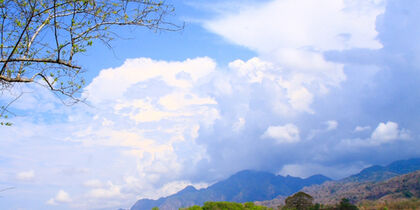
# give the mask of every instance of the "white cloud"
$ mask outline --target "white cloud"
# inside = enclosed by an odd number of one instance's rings
[[[297,1],[283,0],[278,0],[267,3],[263,3],[258,7],[253,6],[238,13],[228,13],[221,15],[220,19],[209,21],[204,24],[209,30],[218,34],[237,44],[248,47],[257,51],[260,55],[247,61],[237,60],[229,64],[230,68],[238,72],[238,76],[251,83],[261,83],[265,79],[277,82],[278,88],[273,90],[278,96],[274,106],[279,114],[286,115],[292,111],[314,113],[314,110],[310,107],[317,95],[328,93],[330,87],[336,87],[346,79],[342,64],[326,61],[323,55],[323,51],[348,49],[354,47],[377,48],[382,47],[376,39],[375,22],[376,16],[384,11],[380,3],[362,4],[362,11],[354,9],[348,2],[332,0],[324,0],[317,2],[302,0]]]
[[[359,146],[363,147],[378,146],[383,144],[390,143],[402,140],[407,140],[411,139],[410,132],[409,130],[405,129],[400,129],[398,124],[395,122],[389,121],[385,123],[383,122],[379,123],[375,130],[372,132],[370,138],[360,139],[362,138],[350,139],[345,139],[341,141],[341,144],[343,144],[347,146],[353,146],[357,147]]]
[[[273,96],[266,100],[272,100],[272,109],[275,110],[281,115],[289,115],[295,112],[303,112],[314,113],[310,106],[313,101],[314,95],[313,91],[308,89],[306,86],[314,85],[314,83],[318,83],[315,78],[302,74],[296,74],[293,72],[285,71],[280,65],[269,62],[256,57],[247,60],[249,61],[235,60],[229,64],[229,68],[232,69],[234,74],[229,76],[233,77],[231,82],[235,84],[238,91],[253,87],[254,83],[257,83],[266,88],[264,91]],[[237,81],[236,83],[232,81]]]
[[[119,197],[122,195],[121,190],[121,186],[115,185],[111,182],[108,182],[106,187],[98,188],[93,189],[89,191],[88,196],[89,197],[96,198],[114,198]]]
[[[336,87],[346,79],[342,64],[327,61],[324,57],[323,52],[331,50],[342,50],[354,48],[361,48],[378,49],[382,47],[381,43],[376,38],[378,34],[375,27],[376,17],[384,12],[384,1],[373,1],[358,0],[354,1],[340,0],[322,0],[318,1],[304,0],[275,0],[256,4],[251,3],[247,6],[242,6],[240,11],[224,11],[216,18],[203,23],[204,27],[213,32],[236,44],[247,47],[259,53],[258,58],[251,59],[246,62],[238,60],[231,63],[230,68],[234,69],[250,83],[261,83],[264,79],[276,81],[278,85],[276,94],[281,96],[275,96],[277,101],[273,103],[278,113],[282,115],[287,115],[293,111],[315,113],[311,106],[317,95],[328,93],[330,87]],[[229,87],[224,83],[220,83],[225,87]]]
[[[210,58],[204,57],[205,58],[188,59],[183,62],[176,62],[156,61],[148,58],[128,59],[121,67],[102,70],[98,76],[84,89],[83,95],[88,97],[88,100],[96,104],[106,101],[122,99],[127,90],[134,85],[143,82],[153,79],[160,79],[166,84],[175,88],[188,89],[190,88],[201,79],[206,76],[214,70],[216,64]],[[181,74],[187,75],[183,77],[178,76]]]
[[[337,129],[338,125],[338,122],[334,120],[330,120],[324,123],[327,125],[326,131],[329,131]]]
[[[382,46],[376,39],[377,33],[375,29],[375,24],[376,16],[384,12],[383,1],[371,1],[359,0],[355,1],[337,0],[321,0],[317,1],[305,0],[275,0],[270,2],[261,4],[258,6],[252,5],[248,8],[234,13],[228,13],[216,20],[206,22],[205,27],[214,32],[223,36],[229,40],[237,44],[249,47],[258,51],[266,53],[276,51],[278,47],[285,48],[293,48],[312,47],[321,51],[337,49],[340,50],[352,48],[368,48],[377,49]]]
[[[356,126],[354,130],[354,132],[361,132],[366,131],[371,129],[371,127],[369,126]]]
[[[95,111],[90,124],[74,133],[72,141],[79,142],[88,147],[103,147],[124,148],[121,152],[122,158],[132,159],[135,164],[130,166],[130,170],[135,169],[135,173],[128,175],[138,181],[130,188],[129,192],[137,192],[136,196],[150,196],[164,183],[176,181],[182,173],[185,167],[189,167],[206,157],[205,148],[194,141],[199,135],[199,129],[209,127],[220,117],[218,103],[210,91],[199,91],[209,84],[216,67],[215,63],[212,59],[205,57],[176,62],[157,61],[145,58],[131,59],[126,61],[122,66],[112,69],[104,69],[86,88],[84,94],[89,94],[89,100],[101,109]],[[91,188],[87,196],[96,200],[114,196],[122,198],[130,194],[125,190],[127,186],[114,180],[106,184],[96,180],[89,180],[83,184]],[[186,146],[178,147],[179,143]]]
[[[381,122],[373,132],[371,135],[372,142],[381,143],[389,142],[400,139],[409,139],[410,137],[409,133],[407,130],[403,129],[400,130],[397,123],[390,121],[386,123]]]
[[[196,95],[189,93],[177,92],[165,96],[161,98],[160,97],[159,103],[168,110],[177,110],[182,109],[186,107],[192,106],[209,105],[214,105],[218,103],[213,99],[209,97],[202,98]]]
[[[237,72],[240,77],[244,77],[251,83],[261,83],[264,78],[268,77],[270,76],[266,73],[270,71],[268,70],[272,70],[275,68],[272,63],[266,62],[256,57],[254,57],[245,62],[244,61],[239,59],[229,63],[229,67]]]
[[[309,113],[313,113],[313,110],[309,107],[310,105],[313,101],[313,94],[312,94],[304,87],[300,87],[299,89],[295,89],[291,91],[288,91],[287,95],[289,99],[289,102],[294,109],[300,111],[305,111]]]
[[[265,132],[262,136],[262,138],[270,138],[275,139],[277,143],[293,143],[298,142],[300,141],[299,130],[297,126],[289,123],[283,126],[269,126]]]
[[[35,177],[35,172],[32,170],[28,171],[25,171],[17,173],[16,177],[18,180],[25,181],[30,181],[34,179]]]
[[[48,200],[47,203],[47,204],[52,205],[58,205],[60,203],[67,203],[72,202],[72,200],[69,195],[68,193],[63,190],[59,190],[59,191],[55,197]]]

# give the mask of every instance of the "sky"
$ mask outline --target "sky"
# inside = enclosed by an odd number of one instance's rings
[[[320,174],[339,179],[358,172],[365,167],[420,156],[419,128],[420,124],[420,24],[419,19],[420,1],[399,0],[265,0],[228,1],[182,0],[172,1],[177,11],[171,20],[185,24],[185,30],[178,32],[153,32],[143,29],[117,31],[125,38],[113,41],[111,50],[97,42],[78,61],[87,71],[85,76],[88,82],[81,93],[89,105],[81,103],[71,106],[63,105],[56,96],[41,86],[32,84],[19,88],[26,93],[10,107],[17,115],[10,119],[14,126],[0,128],[0,189],[13,188],[0,193],[0,209],[109,209],[128,208],[141,198],[157,198],[174,193],[189,185],[202,188],[244,169],[268,171],[276,174],[304,177]],[[1,94],[1,103],[12,100],[8,94]]]

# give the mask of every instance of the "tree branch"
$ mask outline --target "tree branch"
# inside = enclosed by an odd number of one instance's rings
[[[18,40],[14,46],[14,47],[7,59],[4,63],[2,69],[0,71],[0,75],[3,75],[4,72],[8,62],[12,57],[20,43],[22,38],[25,33],[25,32],[28,28],[32,20],[34,12],[34,10],[32,10],[31,15],[26,24],[25,27],[21,33]]]
[[[74,65],[69,61],[67,62],[63,60],[50,59],[46,58],[12,58],[8,60],[4,60],[2,59],[1,58],[0,63],[19,62],[26,62],[45,63],[50,63],[63,65],[74,69],[81,69],[81,67],[79,66]]]

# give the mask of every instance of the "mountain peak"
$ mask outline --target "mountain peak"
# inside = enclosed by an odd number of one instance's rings
[[[197,190],[194,186],[190,185],[189,185],[182,190],[177,193],[179,194],[183,193],[196,192]]]
[[[325,180],[329,181],[331,180],[330,178],[325,176],[321,174],[316,174],[314,175],[313,175],[307,178],[307,179],[316,180]]]
[[[175,194],[158,200],[140,200],[130,209],[135,210],[143,210],[150,209],[155,206],[161,209],[177,209],[181,207],[185,207],[195,205],[201,205],[207,201],[228,201],[239,202],[258,201],[272,199],[280,195],[286,196],[296,192],[306,186],[309,186],[315,184],[320,184],[325,181],[324,176],[320,175],[311,178],[305,179],[290,176],[286,178],[282,176],[277,176],[271,173],[267,172],[252,170],[244,170],[238,172],[226,179],[218,182],[205,189],[197,190],[192,186],[188,186],[182,190]]]

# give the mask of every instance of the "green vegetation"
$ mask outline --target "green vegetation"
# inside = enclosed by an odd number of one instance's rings
[[[340,202],[340,203],[338,207],[339,210],[358,210],[358,208],[354,205],[350,203],[349,199],[345,198],[343,198]]]
[[[292,209],[303,210],[310,209],[313,205],[313,197],[303,192],[299,192],[289,197],[285,200],[286,205],[285,206],[286,209]]]
[[[275,208],[270,208],[263,206],[258,206],[251,202],[244,203],[244,204],[232,202],[206,202],[202,207],[197,205],[186,208],[182,208],[179,210],[389,210],[393,209],[416,210],[420,210],[420,199],[416,198],[390,201],[364,201],[358,204],[358,206],[354,205],[350,203],[349,199],[343,198],[338,204],[334,205],[328,205],[318,204],[318,203],[308,206],[291,207],[286,205]],[[156,207],[152,210],[159,210]]]
[[[358,210],[357,206],[351,204],[349,199],[345,198],[342,199],[339,204],[338,204],[334,206],[325,206],[317,203],[313,205],[313,200],[314,200],[312,196],[303,192],[299,192],[285,199],[285,206],[281,207],[280,205],[277,209],[286,210]]]
[[[201,207],[196,205],[188,208],[181,208],[181,210],[267,210],[272,209],[262,206],[256,206],[254,203],[250,202],[244,203],[244,204],[232,202],[227,202],[224,201],[220,202],[205,202],[203,206]]]
[[[348,199],[343,199],[340,203],[335,206],[325,206],[317,203],[313,204],[313,197],[303,192],[299,192],[289,197],[286,200],[286,205],[280,206],[274,209],[283,210],[359,210],[356,206],[350,203]],[[197,205],[191,207],[185,208],[181,208],[181,210],[273,210],[273,208],[269,208],[264,206],[258,206],[251,202],[244,203],[244,204],[232,202],[220,201],[222,202],[205,202],[202,207]],[[152,210],[157,210],[156,208]]]

